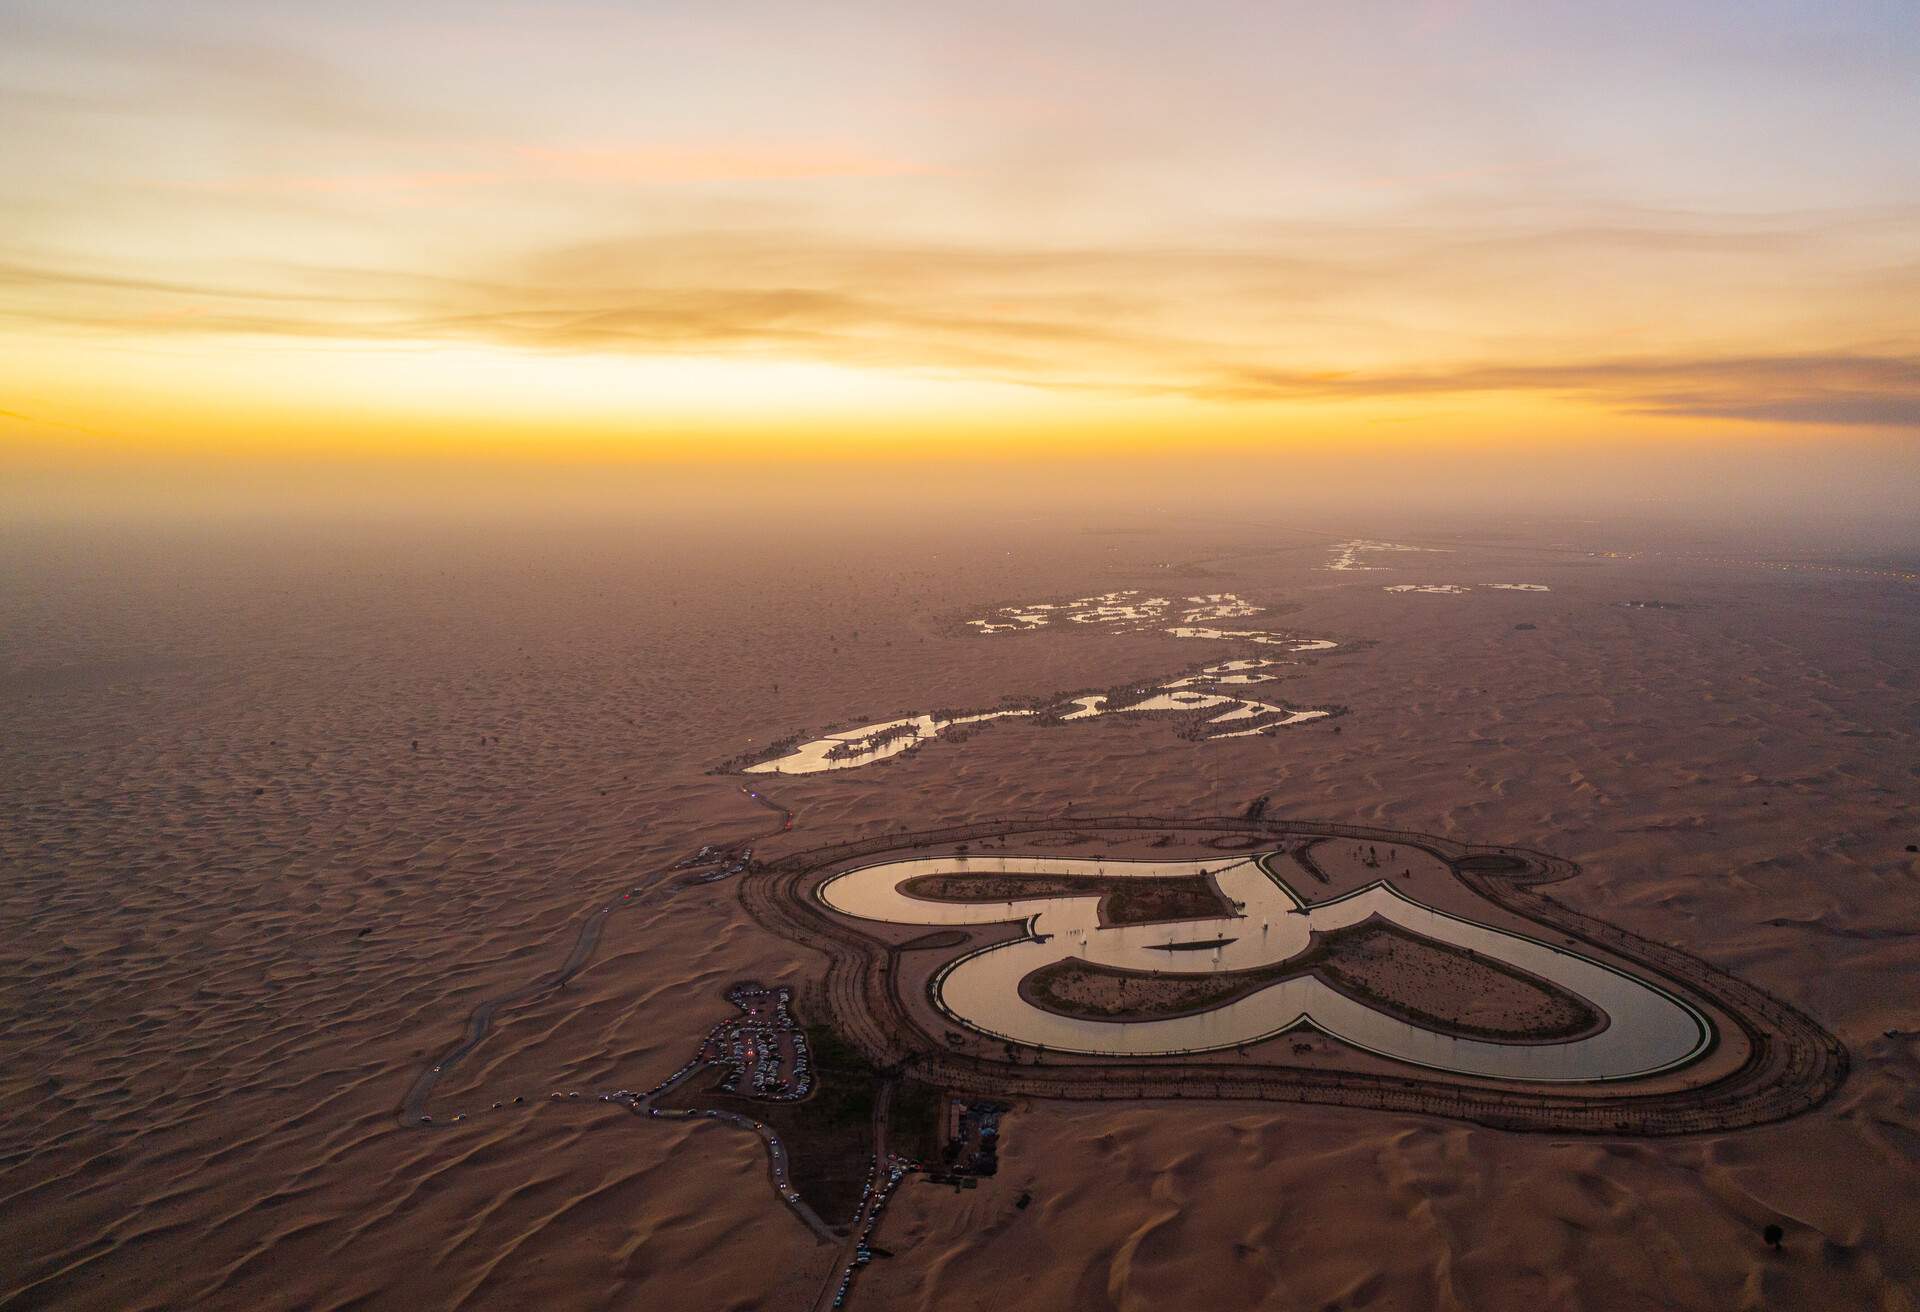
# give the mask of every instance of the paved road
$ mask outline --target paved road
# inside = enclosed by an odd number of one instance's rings
[[[890,1160],[887,1144],[887,1135],[891,1104],[897,1081],[887,1077],[879,1086],[875,1100],[872,1118],[873,1156],[865,1195],[823,1287],[813,1304],[814,1312],[830,1312],[841,1284],[855,1268],[859,1247],[869,1242],[877,1225],[877,1214],[890,1194],[888,1183]]]

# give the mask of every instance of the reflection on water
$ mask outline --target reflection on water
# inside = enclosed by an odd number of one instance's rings
[[[1220,1049],[1260,1040],[1307,1020],[1353,1045],[1388,1057],[1463,1074],[1527,1081],[1599,1081],[1641,1075],[1683,1064],[1704,1052],[1711,1032],[1702,1015],[1664,991],[1574,952],[1448,915],[1414,901],[1384,883],[1310,907],[1256,857],[1225,861],[1138,862],[1016,856],[948,856],[902,860],[850,871],[826,880],[817,893],[827,905],[848,916],[892,923],[943,925],[1027,921],[1030,936],[968,955],[947,966],[933,981],[937,999],[956,1019],[999,1039],[1066,1052],[1114,1055],[1159,1055]],[[1408,931],[1481,954],[1550,981],[1596,1006],[1611,1022],[1598,1033],[1562,1042],[1505,1043],[1459,1038],[1398,1019],[1345,996],[1309,976],[1280,981],[1244,998],[1194,1015],[1135,1022],[1074,1018],[1044,1010],[1020,998],[1018,983],[1033,971],[1069,956],[1120,969],[1188,974],[1244,970],[1290,960],[1308,947],[1310,933],[1355,925],[1376,915]],[[901,883],[926,874],[1010,874],[1166,877],[1210,873],[1237,911],[1231,916],[1163,924],[1101,926],[1097,894],[971,903],[926,901],[900,892]],[[1203,950],[1168,952],[1168,943],[1219,942]]]
[[[1169,618],[1177,622],[1161,629],[1173,637],[1241,641],[1283,647],[1296,652],[1331,650],[1339,644],[1325,639],[1310,639],[1268,630],[1242,629],[1225,630],[1208,626],[1206,622],[1251,617],[1265,610],[1231,593],[1195,594],[1177,602],[1167,597],[1145,596],[1137,590],[1124,590],[1061,602],[1031,603],[1002,607],[989,616],[965,621],[983,635],[1041,629],[1062,618],[1074,624],[1112,627],[1136,633],[1162,626]]]
[[[1245,722],[1245,726],[1207,736],[1208,740],[1251,736],[1332,715],[1325,709],[1300,709],[1221,694],[1192,691],[1193,686],[1239,685],[1273,677],[1253,672],[1281,661],[1247,658],[1207,667],[1198,674],[1162,685],[1162,692],[1117,706],[1106,693],[1073,696],[1048,709],[1062,722],[1080,721],[1114,713],[1191,711],[1228,708],[1206,723]],[[924,713],[820,736],[779,757],[744,768],[747,773],[809,774],[856,767],[899,756],[955,726],[1039,713],[1029,709],[1013,709],[942,719]]]
[[[1166,633],[1178,638],[1250,642],[1258,645],[1279,646],[1293,652],[1306,652],[1332,650],[1338,646],[1336,642],[1324,639],[1304,639],[1297,636],[1260,630],[1235,629],[1229,630],[1200,626],[1179,626],[1166,629]]]
[[[1385,541],[1358,539],[1338,544],[1335,548],[1335,555],[1326,568],[1335,571],[1369,571],[1389,568],[1383,565],[1362,563],[1365,557],[1373,553],[1398,552],[1443,552],[1448,549],[1418,547]]]
[[[1385,586],[1383,590],[1392,593],[1417,593],[1447,595],[1462,595],[1474,590],[1473,585],[1447,584],[1401,584]],[[1525,583],[1492,583],[1484,586],[1492,590],[1545,593],[1552,591],[1548,585]]]
[[[924,714],[851,729],[812,740],[781,757],[744,768],[746,773],[806,774],[857,767],[899,755],[955,726],[1035,714],[1032,710],[1014,709],[943,719]]]

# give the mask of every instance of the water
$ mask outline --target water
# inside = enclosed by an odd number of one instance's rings
[[[955,1019],[993,1037],[1064,1052],[1132,1056],[1203,1052],[1259,1041],[1308,1021],[1355,1047],[1414,1064],[1469,1075],[1537,1082],[1612,1081],[1677,1067],[1705,1052],[1711,1027],[1698,1011],[1656,987],[1581,954],[1429,908],[1383,883],[1310,907],[1258,858],[1169,862],[1101,861],[1076,858],[945,856],[889,862],[836,875],[818,889],[822,902],[848,916],[891,923],[950,925],[1027,921],[1029,937],[976,952],[947,965],[934,979],[935,998]],[[1460,1038],[1409,1023],[1340,994],[1311,976],[1281,981],[1239,1000],[1195,1015],[1136,1022],[1067,1017],[1022,1000],[1017,985],[1027,974],[1068,956],[1127,970],[1185,974],[1242,971],[1289,960],[1308,947],[1310,933],[1352,926],[1377,915],[1406,931],[1497,959],[1586,999],[1610,1021],[1599,1033],[1561,1042],[1508,1043]],[[1222,893],[1240,908],[1235,915],[1165,924],[1102,927],[1097,894],[972,903],[924,901],[900,892],[902,882],[928,874],[1013,874],[1178,877],[1211,872]],[[1168,942],[1226,941],[1208,950],[1168,952]]]

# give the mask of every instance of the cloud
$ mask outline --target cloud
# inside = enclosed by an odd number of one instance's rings
[[[489,160],[488,167],[335,174],[262,174],[171,184],[185,189],[232,193],[344,195],[394,195],[559,183],[616,186],[645,186],[708,183],[789,182],[831,179],[905,177],[942,172],[934,166],[829,143],[672,143],[649,145],[557,147],[524,145],[479,151],[464,146],[458,153]]]
[[[104,437],[111,436],[98,429],[78,424],[23,413],[8,409],[0,409],[0,421],[22,424],[39,429],[56,429],[86,434],[91,436]]]
[[[182,119],[244,124],[280,132],[354,132],[371,139],[390,139],[396,132],[450,126],[448,118],[395,91],[370,88],[365,78],[298,43],[228,36],[229,27],[245,30],[243,25],[202,25],[157,8],[148,15],[129,5],[108,20],[67,17],[50,5],[37,14],[8,14],[8,46],[0,52],[0,111],[80,113],[95,131],[103,114],[163,122],[173,129]]]
[[[726,181],[779,181],[827,178],[912,176],[940,171],[927,164],[870,153],[859,148],[829,143],[792,142],[788,143],[709,143],[568,147],[522,146],[516,152],[535,176],[572,181],[644,184]]]
[[[1635,412],[1653,415],[1725,418],[1763,423],[1800,424],[1920,429],[1920,391],[1906,394],[1818,394],[1786,399],[1748,402],[1727,399],[1689,398],[1646,405]]]
[[[891,244],[805,230],[734,233],[711,229],[554,246],[491,262],[481,278],[452,258],[445,269],[221,268],[218,282],[180,274],[163,279],[18,259],[0,266],[15,321],[87,333],[258,337],[395,343],[476,342],[534,351],[748,356],[970,376],[1058,391],[1128,397],[1181,396],[1225,405],[1360,404],[1493,394],[1544,397],[1622,414],[1782,425],[1920,429],[1920,357],[1896,339],[1877,348],[1715,352],[1659,343],[1628,357],[1600,347],[1615,340],[1570,304],[1563,336],[1439,334],[1402,328],[1389,301],[1420,256],[1411,244],[1370,260],[1376,232],[1320,239],[1312,255],[1281,239],[1254,246]],[[1330,367],[1354,357],[1407,362],[1402,367]],[[1538,316],[1551,306],[1528,288],[1523,309]],[[1513,245],[1533,251],[1545,238],[1521,232]]]
[[[290,175],[236,177],[200,182],[171,184],[189,189],[233,193],[272,193],[332,195],[368,195],[450,190],[502,185],[514,180],[509,174],[492,171],[423,170],[370,174]]]
[[[922,249],[875,250],[801,238],[745,244],[697,235],[545,251],[478,278],[365,270],[280,268],[248,282],[156,279],[18,260],[0,265],[0,284],[14,290],[15,317],[72,330],[412,342],[465,340],[552,351],[764,354],[897,368],[990,369],[1035,380],[1057,378],[1092,357],[1132,368],[1173,345],[1168,332],[1142,332],[1121,326],[1145,313],[1143,300],[1112,293],[1049,285],[1046,259],[1023,252]]]
[[[1920,357],[1834,354],[1764,356],[1608,359],[1551,365],[1481,365],[1423,373],[1328,373],[1243,368],[1196,389],[1199,395],[1243,401],[1338,400],[1476,393],[1545,393],[1598,403],[1625,413],[1671,417],[1721,418],[1780,424],[1920,428]]]

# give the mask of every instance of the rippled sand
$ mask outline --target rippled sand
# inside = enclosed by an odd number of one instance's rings
[[[1919,937],[1913,931],[1916,598],[1883,582],[1710,563],[1456,544],[1445,573],[1479,589],[1471,604],[1414,606],[1380,591],[1380,575],[1326,570],[1335,541],[1218,543],[1185,579],[1166,566],[1201,553],[1171,532],[1120,539],[1022,530],[905,542],[851,526],[813,543],[638,532],[201,534],[173,540],[9,536],[0,555],[0,990],[0,1306],[84,1309],[804,1307],[832,1258],[773,1198],[759,1142],[718,1125],[649,1123],[602,1104],[545,1101],[551,1090],[646,1087],[679,1066],[728,1007],[722,989],[743,975],[796,986],[804,1011],[820,960],[751,924],[727,882],[687,889],[609,918],[599,951],[568,987],[511,1012],[435,1098],[468,1119],[443,1132],[402,1129],[395,1112],[419,1065],[454,1041],[470,1008],[559,964],[587,910],[707,842],[755,840],[770,855],[847,837],[1050,808],[1237,814],[1264,793],[1275,811],[1534,844],[1583,863],[1565,900],[1701,954],[1789,998],[1847,1041],[1854,1075],[1826,1109],[1761,1131],[1660,1142],[1560,1139],[1322,1108],[1168,1105],[1022,1107],[1007,1119],[1002,1174],[972,1192],[905,1186],[854,1301],[860,1307],[1904,1308],[1920,1273]],[[1298,602],[1286,628],[1355,638],[1260,690],[1278,703],[1350,705],[1350,715],[1271,735],[1194,745],[1140,714],[1062,728],[1018,720],[863,771],[765,781],[800,818],[784,838],[711,766],[749,743],[914,706],[982,707],[1037,690],[1105,688],[1190,664],[1192,646],[1156,632],[1047,631],[986,643],[956,621],[1029,597],[1081,597],[1124,586],[1167,597],[1228,593]],[[1758,1229],[1785,1225],[1786,1252],[1764,1252]],[[1525,596],[1489,586],[1518,577],[1553,589]]]

